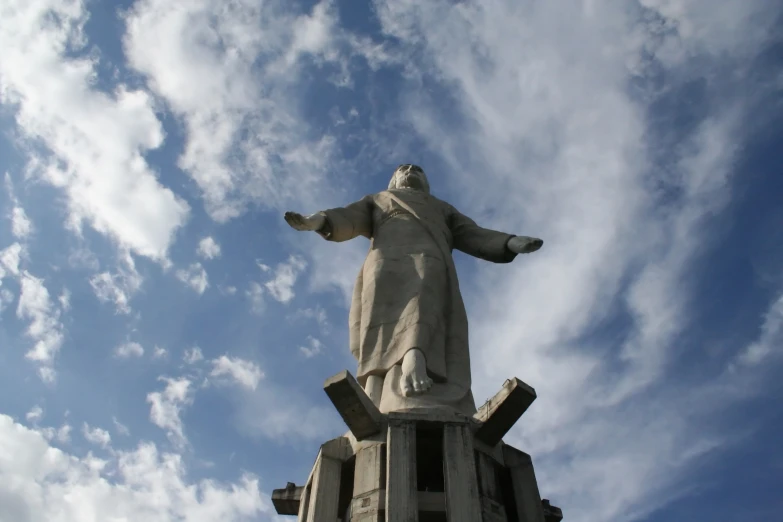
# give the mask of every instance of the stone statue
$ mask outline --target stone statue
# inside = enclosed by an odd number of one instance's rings
[[[358,360],[357,379],[382,412],[419,407],[448,406],[469,415],[476,413],[476,407],[472,396],[467,319],[451,252],[455,248],[473,256],[496,263],[510,263],[518,254],[534,252],[543,246],[542,239],[513,235],[483,228],[449,204],[431,195],[428,181],[421,167],[407,164],[397,168],[386,191],[367,196],[345,207],[327,210],[308,216],[292,212],[285,213],[286,222],[297,231],[315,231],[329,241],[342,242],[362,235],[371,240],[369,253],[358,275],[353,294],[349,318],[351,352]]]

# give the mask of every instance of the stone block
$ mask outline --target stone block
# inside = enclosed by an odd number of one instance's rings
[[[415,424],[410,422],[390,420],[388,425],[386,479],[386,522],[418,522],[418,500],[416,486],[416,435]]]
[[[505,465],[510,471],[513,492],[518,514],[519,522],[545,522],[544,512],[531,458],[528,454],[504,444],[503,448]]]
[[[475,522],[481,520],[481,509],[472,434],[467,424],[446,424],[444,428],[443,439],[445,488],[446,492],[446,510],[448,522]]]
[[[361,440],[379,432],[381,428],[382,415],[378,409],[352,375],[347,371],[343,371],[325,381],[324,386],[325,391],[340,415],[356,439]]]
[[[298,487],[293,483],[289,482],[285,488],[273,490],[272,497],[272,501],[277,513],[281,515],[298,515],[299,509],[300,499],[305,488],[302,486]]]
[[[517,378],[513,378],[506,381],[502,389],[492,398],[479,408],[474,418],[482,422],[482,426],[476,431],[476,437],[489,446],[494,446],[499,443],[504,435],[508,432],[536,398],[535,390]]]

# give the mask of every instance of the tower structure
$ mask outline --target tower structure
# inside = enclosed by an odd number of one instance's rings
[[[324,389],[349,429],[346,434],[322,444],[309,477],[301,487],[289,482],[285,488],[274,490],[272,500],[278,514],[296,516],[298,522],[556,522],[563,520],[562,511],[540,495],[530,455],[505,443],[501,440],[536,398],[534,389],[517,378],[507,380],[500,391],[471,417],[447,407],[412,408],[382,414],[349,372],[345,371],[327,380]]]

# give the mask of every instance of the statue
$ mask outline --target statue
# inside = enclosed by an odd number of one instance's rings
[[[349,316],[350,350],[358,361],[357,380],[382,412],[421,407],[450,407],[471,416],[476,410],[471,390],[470,360],[468,346],[468,323],[451,252],[455,248],[473,256],[496,263],[509,263],[519,254],[535,252],[544,244],[541,239],[504,233],[483,228],[449,204],[431,195],[428,181],[421,167],[405,164],[396,169],[386,191],[367,196],[345,207],[327,210],[307,216],[287,211],[284,218],[292,228],[302,231],[315,231],[329,241],[342,242],[361,235],[371,240],[370,249],[356,280]]]

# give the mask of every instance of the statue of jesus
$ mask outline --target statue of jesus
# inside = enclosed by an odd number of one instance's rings
[[[428,180],[423,170],[416,165],[404,164],[396,169],[386,191],[366,196],[355,203],[306,216],[293,212],[285,212],[285,219],[290,226],[299,231],[315,231],[328,241],[340,242],[363,236],[370,239],[370,249],[356,280],[349,316],[350,350],[358,361],[357,379],[382,412],[421,407],[447,406],[471,416],[477,410],[472,396],[467,318],[451,253],[455,248],[475,257],[497,263],[510,263],[518,254],[535,252],[543,245],[542,239],[514,235],[483,228],[449,204],[431,195]]]

